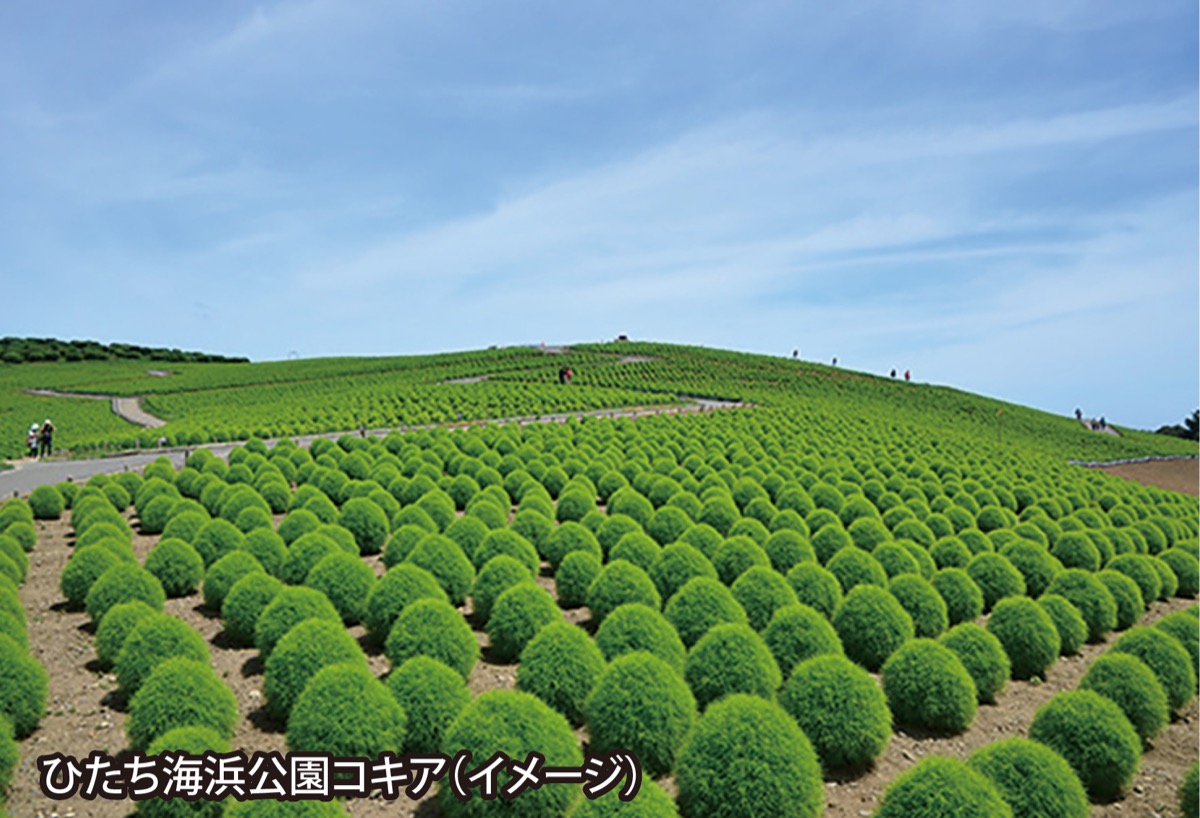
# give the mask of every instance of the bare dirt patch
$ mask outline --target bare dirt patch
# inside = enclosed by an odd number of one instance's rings
[[[1108,473],[1138,482],[1143,484],[1176,491],[1194,496],[1200,496],[1200,460],[1191,459],[1165,460],[1097,467]]]

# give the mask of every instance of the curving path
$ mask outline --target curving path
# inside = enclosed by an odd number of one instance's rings
[[[60,398],[74,398],[92,400],[109,400],[114,413],[131,423],[146,428],[156,428],[166,425],[165,421],[148,413],[141,407],[141,396],[124,397],[101,394],[87,393],[64,392],[50,389],[25,389],[26,394]]]

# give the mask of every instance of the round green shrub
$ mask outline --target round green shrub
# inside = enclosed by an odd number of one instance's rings
[[[303,535],[316,530],[322,521],[313,512],[302,508],[290,510],[278,526],[278,533],[284,541],[289,546]]]
[[[728,539],[718,547],[711,558],[719,578],[727,585],[731,585],[745,570],[755,565],[770,567],[770,561],[764,550],[749,536],[739,535]]]
[[[950,626],[972,621],[982,615],[984,603],[982,592],[965,570],[958,568],[944,568],[936,573],[931,581],[934,588],[946,604],[947,620]]]
[[[512,758],[524,759],[530,752],[539,752],[550,766],[582,766],[583,758],[579,743],[565,718],[533,695],[516,690],[492,690],[482,694],[469,704],[446,729],[441,749],[451,755],[464,748],[480,763],[500,751]],[[451,787],[442,787],[438,804],[444,818],[490,818],[518,814],[525,818],[556,818],[564,814],[578,793],[571,787],[544,786],[538,789],[526,791],[516,800],[471,798],[468,802],[457,800]],[[509,779],[508,773],[500,773],[497,784],[503,789]],[[519,814],[512,811],[519,804]]]
[[[1051,666],[1059,655],[1061,643],[1055,623],[1041,606],[1027,598],[1010,598],[999,601],[988,619],[987,630],[999,640],[1010,660],[1012,679],[1027,680],[1036,677],[1044,678],[1045,670]]]
[[[163,539],[172,538],[182,539],[190,543],[195,539],[199,532],[210,520],[209,514],[202,510],[192,510],[180,512],[173,512],[171,518],[167,523],[162,532]]]
[[[278,641],[295,626],[308,619],[316,618],[323,619],[340,625],[341,617],[327,597],[319,591],[305,587],[285,587],[263,609],[255,625],[254,642],[263,659],[267,660]]]
[[[365,497],[357,497],[347,501],[342,508],[338,523],[352,533],[361,554],[374,554],[379,553],[387,539],[390,529],[388,518],[380,506]]]
[[[60,575],[60,588],[69,605],[74,608],[82,607],[89,591],[94,583],[108,570],[122,562],[108,548],[94,546],[74,551]]]
[[[468,559],[473,559],[474,554],[488,534],[490,530],[483,522],[476,518],[464,516],[455,520],[446,530],[445,535],[459,546]]]
[[[777,610],[785,606],[797,604],[796,594],[784,577],[771,568],[756,565],[748,569],[737,578],[731,588],[732,595],[746,611],[751,627],[758,631],[766,627]]]
[[[477,575],[472,592],[472,614],[478,622],[485,624],[489,618],[495,601],[505,590],[523,581],[532,580],[533,576],[527,565],[514,558],[503,553],[488,560]],[[581,557],[587,557],[580,551]]]
[[[1019,597],[1026,594],[1026,585],[1022,575],[1003,555],[992,553],[982,553],[976,555],[968,565],[966,570],[971,579],[976,583],[983,595],[985,611],[989,611],[1002,599],[1009,597]]]
[[[245,540],[245,535],[232,523],[223,519],[214,519],[207,523],[195,536],[192,545],[204,560],[207,567],[223,556],[243,547]]]
[[[31,523],[23,522],[15,522],[0,532],[17,541],[25,552],[31,551],[35,545],[37,540],[37,535],[36,531]]]
[[[1162,583],[1160,575],[1154,566],[1154,558],[1145,555],[1129,553],[1118,555],[1106,565],[1106,569],[1120,572],[1136,583],[1146,609],[1155,600],[1160,598]]]
[[[181,727],[206,727],[225,740],[231,739],[238,716],[237,701],[233,694],[207,664],[188,658],[170,658],[158,663],[129,702],[129,715],[125,725],[131,748],[144,751],[153,741],[171,730]]]
[[[1177,640],[1160,630],[1146,626],[1138,626],[1130,629],[1117,640],[1110,649],[1114,652],[1131,654],[1146,664],[1159,680],[1172,710],[1180,710],[1196,695],[1196,674],[1189,655]]]
[[[0,717],[4,717],[11,723],[17,739],[25,739],[37,726],[45,710],[49,682],[46,670],[17,642],[5,634],[0,634]]]
[[[674,802],[658,783],[651,781],[644,781],[640,786],[635,796],[628,802],[620,800],[620,789],[614,789],[595,799],[580,795],[567,814],[568,818],[678,818],[679,814]]]
[[[431,534],[419,541],[407,557],[405,561],[426,570],[435,577],[454,605],[462,605],[471,589],[475,578],[475,571],[471,562],[454,541],[440,534]]]
[[[330,554],[342,551],[333,539],[320,532],[312,532],[301,537],[288,549],[288,553],[280,567],[279,576],[288,585],[299,585],[303,584],[309,572],[318,562]]]
[[[245,533],[261,528],[272,529],[273,520],[270,512],[257,506],[253,506],[244,509],[239,513],[234,521],[235,526],[241,531]]]
[[[559,525],[543,543],[543,555],[551,565],[552,569],[556,570],[562,559],[569,553],[582,550],[592,553],[598,558],[603,558],[603,552],[594,534],[580,523],[568,521]]]
[[[959,539],[953,536],[948,536],[937,541],[930,549],[930,554],[939,569],[951,567],[958,568],[965,568],[970,561],[973,555],[969,548]]]
[[[96,630],[94,644],[98,659],[105,668],[110,667],[115,662],[128,635],[140,620],[156,613],[154,609],[139,599],[131,602],[115,605],[108,611]]]
[[[327,752],[337,756],[357,756],[374,757],[385,751],[395,752],[404,746],[407,722],[406,714],[384,685],[363,665],[353,662],[325,666],[313,675],[296,699],[287,723],[287,743],[290,750],[301,752]]]
[[[113,666],[121,689],[128,697],[136,694],[142,684],[159,664],[168,659],[177,657],[190,659],[209,665],[210,656],[207,644],[200,634],[182,621],[166,614],[161,614],[140,619],[128,634]]]
[[[1158,558],[1151,558],[1150,563],[1158,574],[1161,584],[1161,590],[1158,598],[1165,601],[1175,596],[1178,590],[1179,579],[1176,573],[1167,563]]]
[[[473,632],[461,614],[448,601],[435,599],[418,599],[405,607],[395,620],[385,644],[385,652],[394,667],[398,667],[414,655],[427,655],[444,663],[457,671],[466,679],[480,656],[480,648]]]
[[[773,568],[782,574],[786,574],[796,564],[807,561],[815,561],[816,557],[812,546],[807,539],[800,532],[786,528],[774,531],[763,544],[763,549],[770,560]]]
[[[686,649],[679,635],[663,615],[656,610],[639,603],[630,603],[618,607],[607,616],[596,633],[595,642],[606,660],[611,661],[620,656],[637,651],[645,651],[657,656],[682,676],[686,655]]]
[[[1158,557],[1160,561],[1167,564],[1175,575],[1178,581],[1176,596],[1188,598],[1193,597],[1200,593],[1200,562],[1195,555],[1181,548],[1173,548],[1162,552]]]
[[[712,705],[699,720],[680,751],[676,772],[681,814],[690,818],[740,818],[744,816],[779,816],[783,818],[814,818],[821,814],[824,798],[820,763],[808,739],[779,706],[754,696],[734,694]]]
[[[693,546],[711,560],[717,549],[725,540],[715,528],[707,524],[699,523],[689,529],[681,536],[679,541]]]
[[[909,615],[895,598],[885,590],[874,585],[862,585],[854,588],[842,601],[835,612],[832,623],[840,638],[847,657],[871,671],[877,671],[894,651],[914,636],[913,623]]]
[[[1026,540],[1017,540],[1003,547],[1000,552],[1022,575],[1025,581],[1027,595],[1033,597],[1040,596],[1057,575],[1063,570],[1063,564],[1042,546]]]
[[[813,608],[802,604],[794,604],[777,609],[762,634],[765,642],[775,658],[784,679],[788,678],[797,664],[815,656],[829,654],[843,656],[843,648],[835,630],[828,620]]]
[[[12,723],[8,718],[0,715],[0,792],[6,791],[12,779],[12,773],[20,759],[20,747],[15,739]],[[4,815],[3,807],[0,803],[0,815]]]
[[[1116,605],[1117,618],[1116,625],[1116,630],[1124,630],[1136,623],[1138,619],[1145,609],[1145,604],[1137,584],[1123,573],[1113,570],[1106,569],[1094,575],[1106,588],[1112,596]]]
[[[1181,812],[1184,818],[1197,818],[1200,814],[1200,762],[1193,762],[1185,776],[1184,780],[1178,791]]]
[[[396,618],[406,606],[419,599],[429,598],[449,601],[448,597],[436,578],[426,570],[410,563],[405,563],[392,568],[376,582],[367,600],[366,610],[363,621],[372,640],[381,645],[387,637]]]
[[[1011,662],[1001,642],[992,633],[972,622],[958,624],[938,640],[945,647],[954,652],[974,683],[979,703],[993,703],[996,697],[1004,688],[1011,674]]]
[[[1170,713],[1166,695],[1153,672],[1138,658],[1130,654],[1112,652],[1100,656],[1092,664],[1079,684],[1079,689],[1094,691],[1117,704],[1144,741],[1154,737],[1166,726]]]
[[[495,557],[503,554],[516,559],[525,565],[530,575],[536,577],[540,570],[540,559],[533,545],[514,531],[506,529],[500,529],[490,532],[473,556],[474,566],[478,569]]]
[[[584,706],[593,753],[602,753],[617,749],[628,750],[637,756],[646,774],[657,777],[670,771],[685,737],[695,722],[697,710],[693,694],[680,676],[660,658],[644,651],[637,651],[615,657],[597,680]]]
[[[586,603],[588,589],[602,570],[601,562],[594,554],[584,551],[576,551],[568,554],[562,561],[554,577],[555,587],[559,605],[565,608],[580,607]]]
[[[507,589],[496,599],[486,627],[491,647],[491,660],[498,662],[511,662],[516,660],[526,645],[541,628],[552,622],[561,620],[562,615],[550,594],[530,579]]]
[[[977,690],[972,678],[954,651],[931,639],[915,638],[898,648],[882,666],[883,688],[892,714],[897,723],[949,734],[961,733],[969,727],[977,708]]]
[[[650,536],[640,532],[631,532],[623,537],[609,552],[608,557],[609,561],[625,560],[648,572],[662,551],[662,547],[655,542]]]
[[[1045,745],[1022,737],[1014,737],[986,745],[973,753],[967,762],[969,766],[989,779],[1012,810],[1014,818],[1087,818],[1090,814],[1087,796],[1080,781],[1064,758]]]
[[[935,589],[931,583],[914,574],[903,574],[893,578],[888,586],[888,590],[902,606],[912,619],[915,637],[935,638],[941,635],[948,627],[948,609],[945,602]]]
[[[183,540],[164,538],[147,553],[144,566],[145,570],[157,577],[161,584],[166,595],[171,598],[186,596],[194,592],[204,577],[204,561],[193,547]]]
[[[1141,752],[1140,741],[1136,732],[1117,704],[1090,690],[1079,690],[1057,694],[1037,710],[1029,730],[1029,737],[1046,745],[1063,757],[1072,767],[1091,799],[1104,802],[1118,797],[1128,786],[1139,765]]]
[[[528,643],[521,652],[516,677],[517,688],[533,694],[564,715],[573,726],[582,725],[584,718],[584,704],[606,666],[605,659],[599,647],[582,628],[562,620],[545,625]]]
[[[795,565],[787,574],[787,580],[796,593],[798,601],[811,607],[830,619],[843,598],[841,587],[837,578],[825,568],[815,562],[806,562]]]
[[[1067,569],[1055,578],[1047,589],[1045,594],[1062,596],[1076,608],[1088,626],[1088,642],[1099,642],[1116,627],[1116,604],[1110,592],[1094,575],[1081,569]]]
[[[383,562],[386,567],[390,568],[403,562],[418,542],[432,532],[418,525],[404,525],[396,529],[385,547],[383,554]]]
[[[408,753],[433,753],[439,750],[445,730],[471,701],[471,695],[465,680],[458,672],[429,656],[417,655],[407,660],[387,677],[386,682],[388,689],[404,711],[408,720],[403,752]]]
[[[887,588],[888,578],[886,571],[872,555],[856,547],[848,547],[840,550],[829,559],[825,567],[837,578],[844,594],[860,584],[867,584]]]
[[[1197,626],[1196,617],[1187,611],[1176,611],[1161,618],[1154,626],[1158,629],[1176,638],[1189,654],[1193,669],[1200,665],[1200,630]]]
[[[991,781],[959,760],[943,756],[928,756],[895,779],[886,789],[879,807],[874,814],[875,818],[976,818],[1012,818],[1013,812]]]
[[[168,752],[181,752],[196,755],[202,755],[210,751],[214,753],[227,753],[230,748],[228,742],[210,728],[201,726],[186,726],[173,729],[156,739],[147,749],[147,755],[155,756]],[[190,801],[179,798],[162,799],[158,798],[149,798],[137,802],[137,814],[146,818],[217,818],[224,813],[224,801]]]
[[[748,618],[744,609],[737,601],[727,587],[717,580],[704,577],[696,577],[686,583],[668,602],[663,613],[678,633],[685,646],[691,647],[713,626],[726,623],[747,624]]]
[[[701,576],[716,579],[717,573],[711,562],[694,546],[681,542],[675,542],[663,548],[649,568],[649,574],[662,599],[668,599],[688,581],[694,577]]]
[[[746,693],[772,700],[782,681],[780,670],[765,642],[750,626],[742,624],[721,624],[713,627],[698,640],[689,652],[685,664],[684,676],[695,697],[698,706],[703,709],[710,703],[731,693]]]
[[[1099,570],[1101,563],[1101,556],[1095,545],[1084,531],[1069,531],[1062,534],[1052,548],[1050,553],[1061,562],[1065,568],[1074,568],[1086,570],[1092,572]]]
[[[54,486],[48,485],[40,485],[33,490],[28,500],[29,506],[34,518],[38,520],[56,520],[60,518],[64,510],[65,503],[62,496]]]
[[[255,630],[258,619],[264,609],[284,588],[283,583],[274,577],[261,572],[252,572],[241,577],[231,586],[222,603],[221,616],[224,623],[226,636],[236,645],[248,646],[254,643]]]
[[[225,597],[236,582],[249,573],[265,571],[257,559],[246,551],[234,551],[219,559],[211,565],[204,577],[203,594],[206,606],[214,610],[221,610]]]
[[[869,674],[840,654],[829,653],[804,659],[797,665],[780,693],[780,703],[810,740],[826,771],[867,768],[884,751],[890,738],[892,717],[884,694]]]
[[[309,619],[296,625],[281,638],[265,663],[264,670],[263,691],[268,712],[284,723],[308,681],[323,667],[346,662],[366,667],[366,657],[358,643],[340,624],[321,619]]]
[[[628,603],[640,603],[656,609],[661,608],[662,602],[655,585],[646,572],[626,560],[617,560],[604,566],[589,588],[587,594],[587,605],[591,612],[593,621],[599,624],[613,610],[619,606]]]
[[[165,593],[157,577],[135,564],[121,562],[109,568],[94,581],[85,597],[85,606],[93,623],[98,625],[111,607],[119,603],[140,600],[145,602],[155,609],[161,611],[165,601]]]

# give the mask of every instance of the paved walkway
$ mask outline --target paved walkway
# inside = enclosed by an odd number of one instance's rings
[[[111,402],[112,411],[119,416],[133,424],[146,428],[156,428],[166,425],[165,421],[150,414],[143,409],[141,405],[142,398],[138,396],[122,397],[103,394],[88,393],[65,392],[49,389],[28,389],[25,393],[41,396],[72,399],[107,400]]]

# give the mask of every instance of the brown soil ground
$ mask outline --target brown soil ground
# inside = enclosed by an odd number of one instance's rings
[[[1200,496],[1200,460],[1179,460],[1155,461],[1100,467],[1105,472],[1148,485],[1176,491],[1194,496]]]
[[[51,675],[47,714],[38,729],[25,742],[9,796],[8,809],[13,818],[117,818],[133,814],[132,803],[97,800],[52,801],[39,792],[36,759],[39,755],[60,752],[80,758],[97,749],[114,755],[126,747],[125,704],[116,692],[116,677],[97,666],[87,614],[65,609],[57,581],[71,551],[70,529],[65,520],[39,524],[39,543],[31,554],[29,576],[20,594],[28,615],[29,640],[33,654]],[[983,744],[1025,733],[1036,709],[1058,691],[1073,689],[1090,663],[1107,645],[1087,645],[1079,656],[1060,659],[1042,683],[1011,682],[995,704],[981,707],[969,731],[956,737],[931,737],[897,732],[874,769],[856,778],[826,782],[826,816],[833,818],[869,816],[877,806],[886,784],[925,755],[944,754],[964,758]],[[231,745],[246,750],[285,750],[284,726],[269,719],[263,710],[262,668],[254,649],[233,648],[223,639],[221,620],[202,607],[200,595],[167,601],[166,611],[186,621],[209,641],[214,667],[237,697],[241,714]],[[1145,754],[1131,790],[1119,803],[1093,806],[1092,816],[1179,816],[1176,790],[1189,766],[1199,753],[1197,703],[1194,699]],[[402,799],[390,803],[378,798],[347,802],[351,815],[435,818],[440,814],[433,795],[415,803]],[[515,666],[489,663],[486,651],[468,681],[473,693],[515,686]],[[1154,604],[1143,621],[1152,622],[1167,613],[1193,605],[1193,599]],[[158,538],[136,536],[133,548],[141,559]],[[371,667],[378,675],[387,671],[388,661],[377,652],[369,654]],[[569,621],[584,623],[589,614],[585,609],[564,612]],[[384,569],[377,557],[370,560],[379,574]],[[553,581],[542,577],[541,584],[553,592]],[[476,631],[481,644],[486,647],[486,634]],[[673,793],[673,780],[661,782]],[[361,638],[362,627],[350,631]]]

